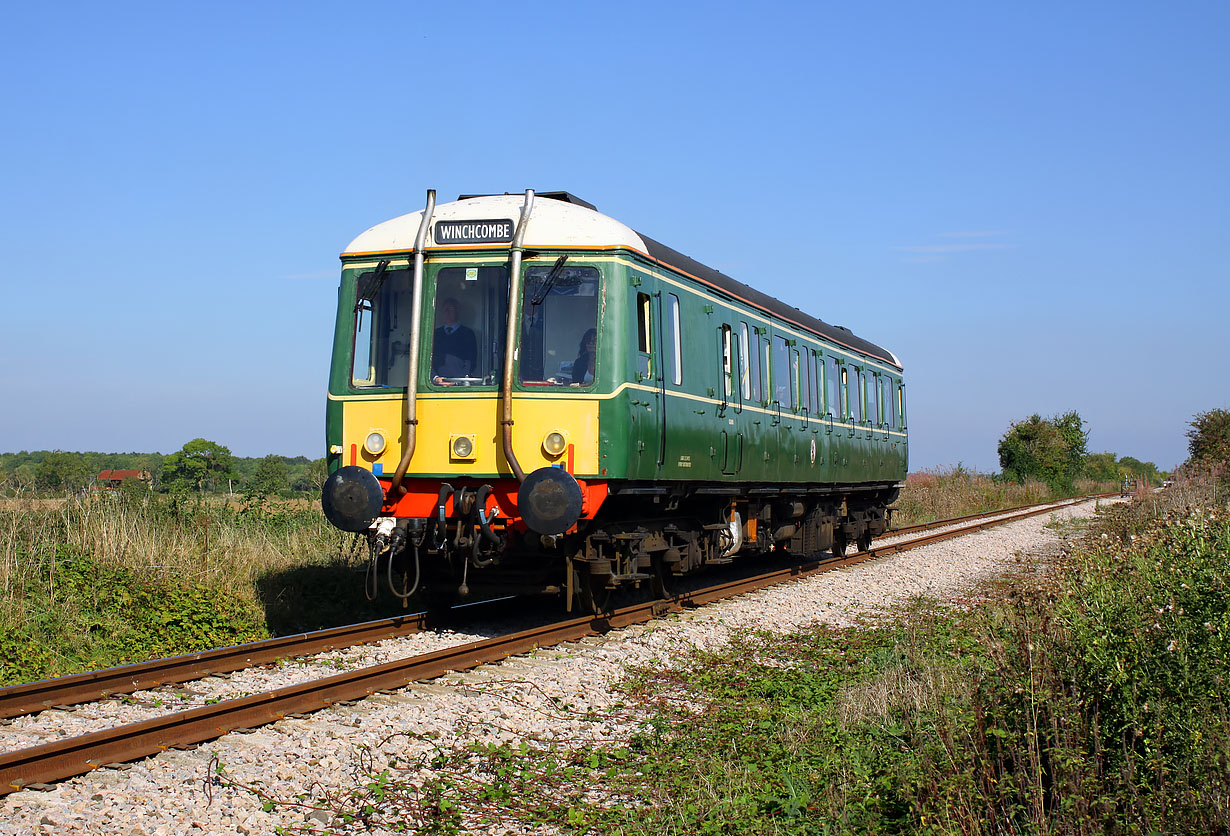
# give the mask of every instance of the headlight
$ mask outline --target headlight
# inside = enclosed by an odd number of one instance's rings
[[[454,436],[451,443],[451,452],[453,457],[459,459],[466,459],[472,457],[474,449],[474,445],[472,437],[463,435],[458,436]]]
[[[565,434],[560,431],[552,431],[545,436],[543,442],[543,448],[549,456],[558,456],[566,450],[567,442]]]
[[[364,446],[367,451],[374,455],[378,455],[385,449],[386,443],[385,439],[381,433],[373,431],[369,433],[364,442]]]

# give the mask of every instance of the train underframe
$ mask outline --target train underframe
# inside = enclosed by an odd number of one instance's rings
[[[421,518],[381,518],[369,533],[369,595],[375,594],[381,575],[394,595],[438,607],[496,595],[543,594],[561,599],[567,611],[595,615],[608,610],[628,591],[669,598],[677,579],[704,568],[771,554],[805,557],[830,552],[839,557],[852,547],[862,551],[890,527],[892,509],[901,487],[896,483],[815,486],[622,484],[614,486],[596,514],[560,535],[540,535],[493,518],[486,511],[489,485],[442,484],[437,515]]]

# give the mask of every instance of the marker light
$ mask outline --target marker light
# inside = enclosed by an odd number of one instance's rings
[[[474,447],[472,438],[470,436],[461,435],[453,437],[451,444],[451,449],[453,457],[459,459],[466,459],[472,456]]]
[[[552,431],[545,436],[543,442],[543,448],[549,456],[557,456],[564,452],[566,448],[566,437],[564,433],[560,431]]]
[[[365,449],[373,455],[378,455],[385,449],[386,443],[385,439],[381,433],[374,431],[369,433],[364,442]]]

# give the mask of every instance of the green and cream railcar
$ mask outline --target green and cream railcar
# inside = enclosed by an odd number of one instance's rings
[[[907,450],[903,368],[893,353],[775,300],[644,236],[567,193],[463,197],[380,224],[357,237],[344,253],[326,424],[329,470],[322,501],[335,526],[368,534],[373,566],[386,563],[396,595],[421,586],[439,597],[484,580],[510,591],[553,590],[598,610],[614,588],[644,583],[665,594],[672,578],[703,566],[778,549],[803,554],[865,546],[888,527],[889,509],[906,474]],[[394,569],[408,576],[394,584]]]

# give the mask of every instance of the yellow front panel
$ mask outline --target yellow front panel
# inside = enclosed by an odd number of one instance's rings
[[[513,475],[503,455],[500,431],[501,399],[496,393],[420,395],[418,402],[418,428],[415,452],[408,475],[470,475],[474,476]],[[572,450],[572,467],[577,476],[595,476],[598,471],[598,399],[557,397],[522,393],[513,397],[514,451],[523,470],[528,473],[540,467],[561,463],[568,464],[569,452],[550,458],[542,448],[543,438],[551,431],[563,432]],[[398,466],[404,447],[404,400],[347,398],[343,406],[344,463],[350,464],[352,444],[358,447],[357,463],[369,468],[378,463],[385,474],[391,474]],[[470,458],[459,460],[450,456],[450,439],[459,435],[474,436],[474,449]],[[371,431],[378,431],[387,439],[386,449],[378,456],[371,456],[362,445]]]

